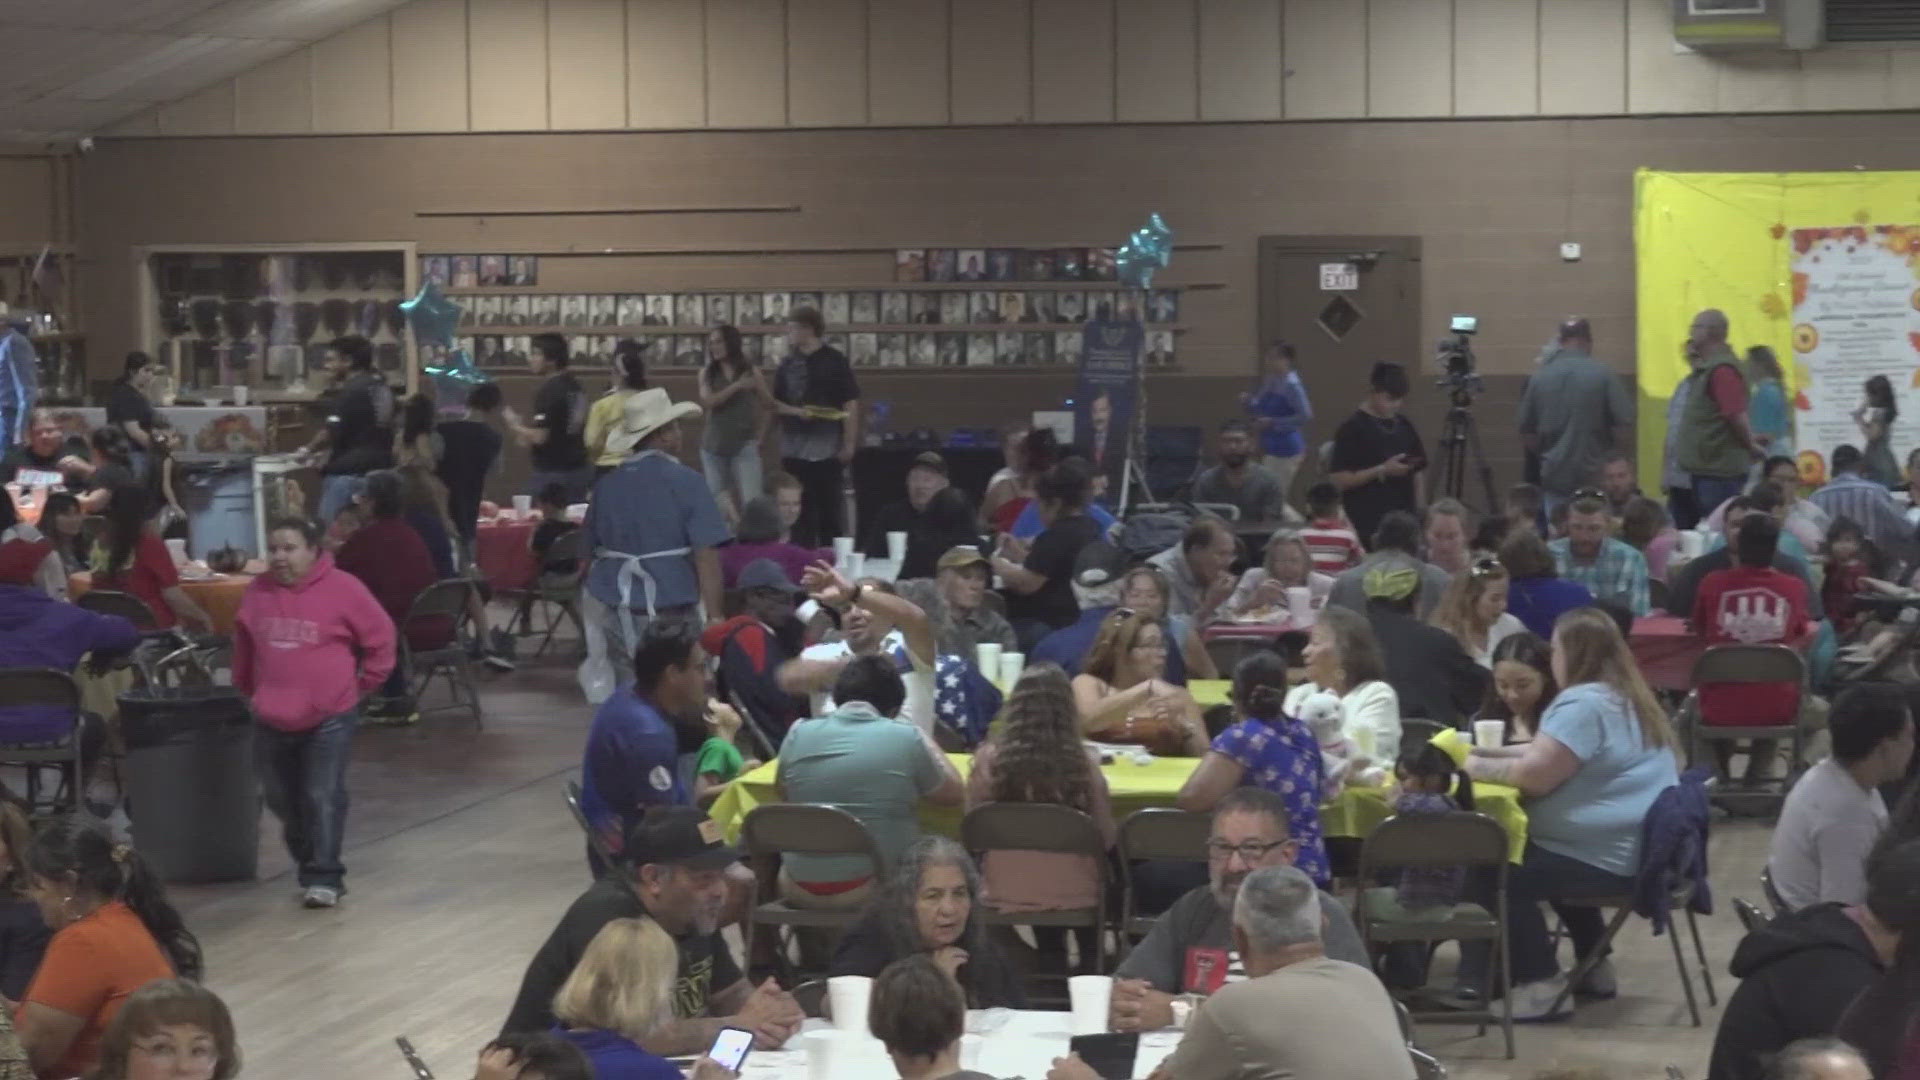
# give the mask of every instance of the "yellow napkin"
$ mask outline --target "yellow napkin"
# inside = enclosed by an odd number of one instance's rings
[[[1464,768],[1470,749],[1470,745],[1465,734],[1459,730],[1449,728],[1441,731],[1434,735],[1430,742],[1445,751],[1454,761],[1457,767]]]

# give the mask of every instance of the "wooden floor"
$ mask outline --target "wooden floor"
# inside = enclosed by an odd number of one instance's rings
[[[567,667],[549,663],[488,680],[486,727],[478,732],[462,714],[446,714],[410,729],[363,728],[354,747],[346,859],[350,896],[333,911],[304,911],[270,817],[263,822],[261,879],[248,885],[175,887],[174,896],[208,951],[208,981],[235,1011],[250,1077],[376,1080],[411,1076],[392,1041],[406,1034],[441,1080],[467,1080],[478,1048],[500,1027],[527,959],[587,880],[580,835],[562,802],[561,783],[575,770],[590,715]],[[1519,1061],[1504,1060],[1497,1030],[1476,1038],[1471,1027],[1425,1025],[1418,1034],[1460,1080],[1504,1080],[1551,1067],[1591,1066],[1618,1080],[1661,1077],[1667,1063],[1702,1078],[1718,1009],[1706,1010],[1704,1028],[1690,1027],[1668,945],[1637,919],[1624,931],[1615,955],[1622,995],[1613,1002],[1583,1006],[1570,1023],[1517,1028]],[[1728,901],[1735,894],[1755,900],[1768,829],[1755,821],[1717,821],[1711,861],[1720,909],[1702,923],[1722,1002],[1733,987],[1724,967],[1739,936]]]

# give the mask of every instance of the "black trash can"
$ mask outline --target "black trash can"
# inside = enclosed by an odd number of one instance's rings
[[[233,688],[181,689],[135,689],[117,697],[127,749],[123,777],[135,846],[155,872],[168,882],[201,883],[253,880],[257,873],[260,794],[253,763],[253,720],[245,699]]]

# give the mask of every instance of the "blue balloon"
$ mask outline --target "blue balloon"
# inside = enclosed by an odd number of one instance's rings
[[[451,345],[464,309],[443,294],[437,281],[428,280],[413,299],[402,302],[400,306],[413,332],[417,345]]]
[[[1123,246],[1116,251],[1115,262],[1117,276],[1122,281],[1136,288],[1150,289],[1155,271],[1170,264],[1173,233],[1158,213],[1150,213],[1146,225],[1134,231]]]

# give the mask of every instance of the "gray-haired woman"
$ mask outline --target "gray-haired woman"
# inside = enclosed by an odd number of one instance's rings
[[[878,976],[892,961],[924,953],[961,989],[970,1008],[1027,1007],[1021,981],[989,938],[977,901],[981,893],[979,872],[966,850],[953,841],[939,837],[922,837],[903,853],[864,916],[842,939],[830,964],[829,975]]]

